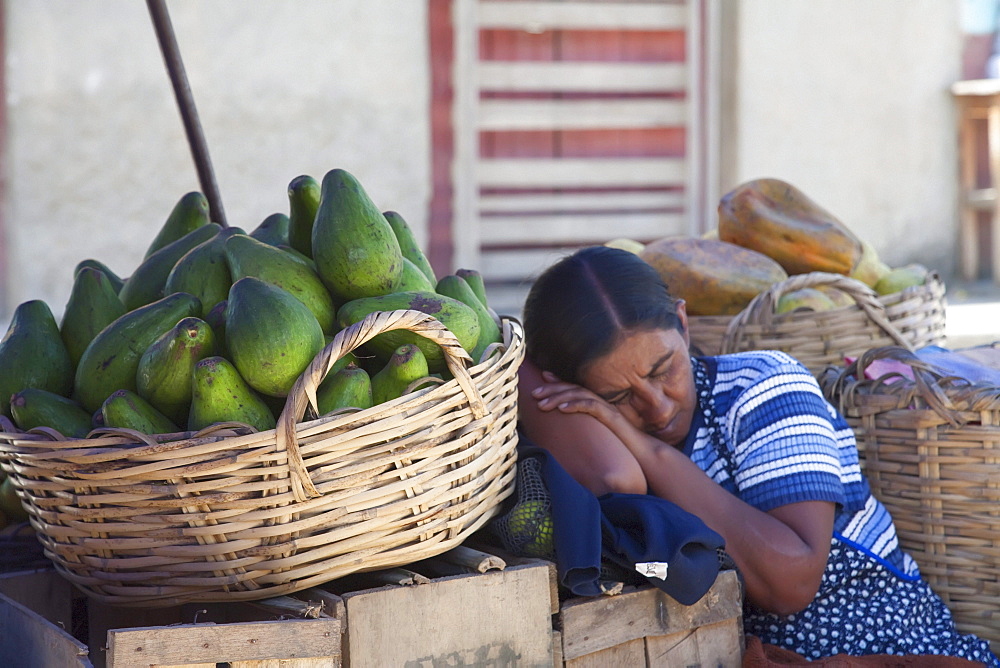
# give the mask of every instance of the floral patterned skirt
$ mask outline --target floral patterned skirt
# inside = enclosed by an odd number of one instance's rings
[[[786,648],[812,660],[841,653],[856,656],[874,654],[902,655],[907,654],[956,656],[1000,667],[1000,661],[990,650],[988,642],[973,635],[963,635],[956,630],[951,614],[944,603],[923,580],[902,577],[874,557],[835,538],[832,545],[827,567],[817,596],[807,608],[788,617],[759,611],[748,604],[744,612],[745,633],[761,638],[762,642]]]

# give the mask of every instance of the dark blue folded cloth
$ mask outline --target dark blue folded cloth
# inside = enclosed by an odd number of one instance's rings
[[[518,448],[520,457],[534,456],[540,458],[543,478],[551,497],[557,572],[561,583],[577,596],[594,596],[602,593],[600,578],[602,557],[634,572],[637,563],[662,562],[667,564],[666,578],[650,577],[645,579],[682,604],[690,605],[696,602],[711,588],[719,571],[718,550],[724,547],[724,539],[696,516],[661,498],[649,495],[611,493],[598,498],[569,475],[550,453],[522,439]]]

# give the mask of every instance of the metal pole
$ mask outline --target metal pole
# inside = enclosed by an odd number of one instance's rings
[[[207,146],[170,18],[164,0],[147,0],[147,4],[161,50],[171,81],[201,185],[203,191],[209,203],[211,220],[224,227],[228,226],[210,159]]]

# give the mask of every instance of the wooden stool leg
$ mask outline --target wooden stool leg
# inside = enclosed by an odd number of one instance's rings
[[[959,104],[959,172],[960,181],[959,196],[961,200],[960,206],[959,251],[960,269],[963,279],[970,281],[978,278],[979,264],[979,252],[977,240],[978,212],[969,202],[970,194],[977,188],[976,139],[975,121],[967,105]]]
[[[994,282],[1000,283],[1000,190],[998,186],[1000,182],[1000,101],[993,97],[989,108],[988,121],[988,141],[990,181],[997,194],[991,215],[990,228],[990,249],[991,271]]]

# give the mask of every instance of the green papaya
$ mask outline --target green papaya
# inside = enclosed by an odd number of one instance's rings
[[[276,420],[267,404],[251,388],[232,363],[223,357],[213,356],[199,361],[194,368],[192,383],[192,397],[187,426],[189,430],[196,431],[219,422],[238,422],[247,424],[259,431],[265,431],[276,428]]]
[[[102,271],[110,281],[114,289],[116,294],[120,291],[124,284],[124,280],[119,276],[105,264],[95,259],[86,259],[79,262],[74,269],[74,278],[83,268],[90,267]]]
[[[287,397],[276,397],[264,394],[258,393],[257,394],[271,412],[272,416],[276,419],[278,419],[283,411],[287,402]]]
[[[60,334],[75,368],[87,346],[101,330],[126,312],[126,308],[120,299],[112,282],[102,270],[87,266],[76,273],[70,296],[65,307],[60,327]]]
[[[325,415],[340,409],[350,407],[361,409],[369,408],[374,405],[373,396],[372,380],[368,373],[353,362],[336,371],[332,370],[317,389],[317,402],[320,415]]]
[[[389,311],[405,309],[420,311],[436,318],[454,335],[466,351],[471,351],[476,347],[480,334],[480,325],[475,311],[460,301],[434,292],[418,291],[409,291],[353,300],[343,305],[338,311],[338,321],[341,327],[346,327],[359,321],[374,311]],[[407,343],[415,343],[422,351],[432,372],[444,371],[447,367],[440,346],[429,339],[408,330],[401,329],[382,332],[366,343],[365,347],[384,363],[388,360],[398,347]]]
[[[395,350],[393,354],[384,367],[371,377],[372,395],[374,404],[380,404],[397,398],[403,395],[411,383],[428,376],[429,372],[426,359],[418,347],[414,344],[404,344]]]
[[[159,434],[171,434],[180,431],[176,424],[136,393],[125,389],[121,389],[112,393],[103,403],[101,409],[104,425],[108,427],[127,428],[135,430],[148,435]]]
[[[228,357],[228,353],[225,343],[225,315],[228,299],[224,299],[214,305],[205,316],[204,319],[212,329],[215,334],[215,343],[217,354],[224,357]]]
[[[402,254],[394,233],[383,215],[354,176],[342,169],[333,169],[324,176],[321,186],[321,196],[312,231],[312,255],[320,277],[339,302],[386,294],[398,291],[403,271]]]
[[[489,306],[487,299],[487,295],[484,280],[480,272],[474,269],[458,268],[455,273],[459,277],[466,281],[472,289],[474,293],[484,306]]]
[[[290,246],[286,245],[279,245],[278,248],[287,253],[293,258],[301,262],[310,268],[315,274],[316,270],[316,266],[314,261],[309,257]]]
[[[226,298],[233,280],[225,254],[224,244],[229,237],[239,234],[243,234],[243,230],[237,227],[220,228],[213,237],[199,244],[185,253],[174,265],[167,277],[164,287],[163,293],[185,292],[198,297],[201,302],[203,312],[198,316],[204,318],[213,305]]]
[[[439,294],[445,295],[458,300],[470,307],[476,313],[480,328],[480,334],[476,345],[470,353],[476,363],[480,362],[483,354],[488,346],[502,341],[502,335],[500,329],[487,309],[475,294],[470,284],[455,274],[442,277],[437,283],[436,290]]]
[[[288,245],[300,252],[306,256],[312,258],[312,230],[321,195],[321,186],[314,178],[308,175],[300,175],[290,182],[287,191],[290,207]]]
[[[200,301],[192,295],[185,293],[174,293],[123,315],[103,329],[91,342],[82,355],[76,370],[74,386],[74,397],[89,411],[96,411],[111,393],[119,389],[136,390],[136,373],[141,356],[157,338],[183,318],[197,315],[201,309]]]
[[[354,352],[348,352],[342,356],[332,364],[327,376],[321,384],[328,381],[330,377],[340,370],[351,364],[358,365],[359,360]],[[325,341],[325,345],[329,344],[333,337],[330,337],[330,339]]]
[[[247,277],[255,277],[285,290],[305,305],[317,319],[323,332],[329,333],[334,330],[336,309],[331,295],[317,274],[308,267],[285,252],[245,235],[235,235],[225,242],[224,247],[228,265],[234,281]]]
[[[217,354],[215,333],[207,322],[195,317],[186,317],[156,339],[145,351],[140,358],[136,373],[137,394],[176,424],[185,424],[191,397],[192,378],[194,365],[203,358]]]
[[[433,292],[435,285],[429,281],[424,273],[412,262],[408,259],[404,257],[402,261],[403,265],[402,279],[397,292],[410,291],[424,291]]]
[[[277,397],[286,396],[292,385],[325,344],[323,332],[315,316],[301,301],[285,290],[252,276],[237,279],[230,290],[226,311],[225,333],[227,350],[234,365],[250,386],[261,393]]]
[[[215,236],[223,228],[215,222],[198,227],[179,239],[159,249],[145,259],[125,282],[119,295],[126,308],[131,311],[162,298],[164,294],[164,288],[169,275],[175,264],[190,250]]]
[[[204,194],[195,191],[187,193],[180,198],[171,211],[158,233],[150,244],[145,254],[144,259],[166,246],[182,238],[198,227],[208,224],[210,220],[209,203]]]
[[[383,214],[390,226],[400,246],[402,255],[416,266],[427,278],[432,287],[438,280],[430,263],[416,239],[411,229],[403,217],[397,211],[385,211]]]
[[[72,399],[38,388],[27,388],[14,394],[10,399],[10,408],[14,422],[21,429],[25,431],[42,426],[50,427],[67,437],[76,439],[85,438],[91,429],[92,416]]]
[[[289,244],[289,229],[290,221],[288,215],[281,213],[273,213],[265,218],[249,235],[254,239],[275,247]]]
[[[16,307],[5,335],[0,342],[0,408],[7,417],[11,416],[9,401],[13,394],[27,388],[40,388],[66,397],[72,392],[74,367],[71,357],[62,339],[54,317],[47,303],[41,300],[31,300],[22,303]]]

